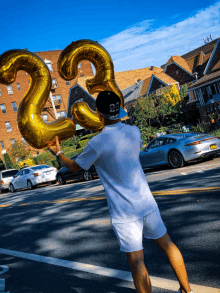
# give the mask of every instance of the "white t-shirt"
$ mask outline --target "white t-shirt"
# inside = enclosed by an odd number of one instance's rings
[[[94,165],[105,190],[109,210],[112,222],[115,223],[122,223],[135,221],[141,218],[157,209],[157,204],[150,190],[144,173],[140,163],[139,155],[142,142],[140,131],[138,127],[124,124],[120,122],[115,124],[105,126],[101,132],[90,140],[81,154],[77,157],[76,162],[81,168],[87,170],[93,165]]]

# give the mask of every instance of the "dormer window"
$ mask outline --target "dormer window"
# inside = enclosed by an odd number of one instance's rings
[[[82,64],[80,63],[79,62],[78,68],[82,68]]]

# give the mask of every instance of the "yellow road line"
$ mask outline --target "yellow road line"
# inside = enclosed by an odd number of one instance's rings
[[[25,206],[39,204],[45,204],[58,203],[77,202],[84,201],[101,200],[105,200],[106,198],[106,196],[94,196],[92,197],[73,198],[67,199],[50,200],[42,201],[38,201],[30,202],[19,204],[20,203],[10,204],[6,204],[0,205],[0,209],[1,208],[12,206]],[[209,192],[220,191],[220,187],[211,187],[207,188],[202,188],[175,190],[155,191],[151,193],[155,196],[163,195],[188,194],[196,193]]]

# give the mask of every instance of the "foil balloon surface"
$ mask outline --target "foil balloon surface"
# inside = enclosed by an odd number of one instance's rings
[[[95,77],[86,81],[86,85],[89,93],[92,94],[107,90],[112,91],[120,97],[121,103],[121,107],[124,108],[124,97],[115,80],[114,72],[114,68],[112,60],[108,52],[101,45],[94,41],[90,40],[79,40],[74,42],[73,42],[64,49],[61,53],[59,57],[58,64],[58,71],[61,77],[65,80],[70,80],[74,79],[77,75],[78,71],[78,64],[83,60],[87,60],[91,62],[95,67],[96,73]],[[83,127],[90,130],[97,131],[101,131],[103,126],[96,112],[90,109],[87,103],[83,102],[78,102],[73,105],[71,109],[72,115],[77,123]]]
[[[46,65],[41,58],[37,56],[37,55],[26,50],[8,50],[0,56],[0,83],[6,84],[10,84],[14,82],[16,78],[16,75],[19,70],[23,70],[29,74],[31,78],[31,83],[19,107],[17,116],[18,126],[22,136],[31,146],[38,149],[45,148],[55,143],[55,136],[58,136],[60,141],[73,136],[76,128],[74,122],[68,118],[61,118],[49,123],[44,122],[41,118],[41,112],[49,96],[51,88],[51,75]]]

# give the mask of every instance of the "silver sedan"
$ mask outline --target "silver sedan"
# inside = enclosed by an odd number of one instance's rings
[[[164,135],[154,139],[140,152],[140,162],[143,169],[160,165],[169,165],[173,168],[178,168],[183,167],[185,163],[191,161],[202,158],[209,157],[215,157],[220,151],[220,138],[208,134],[202,133],[182,133],[176,134]]]

